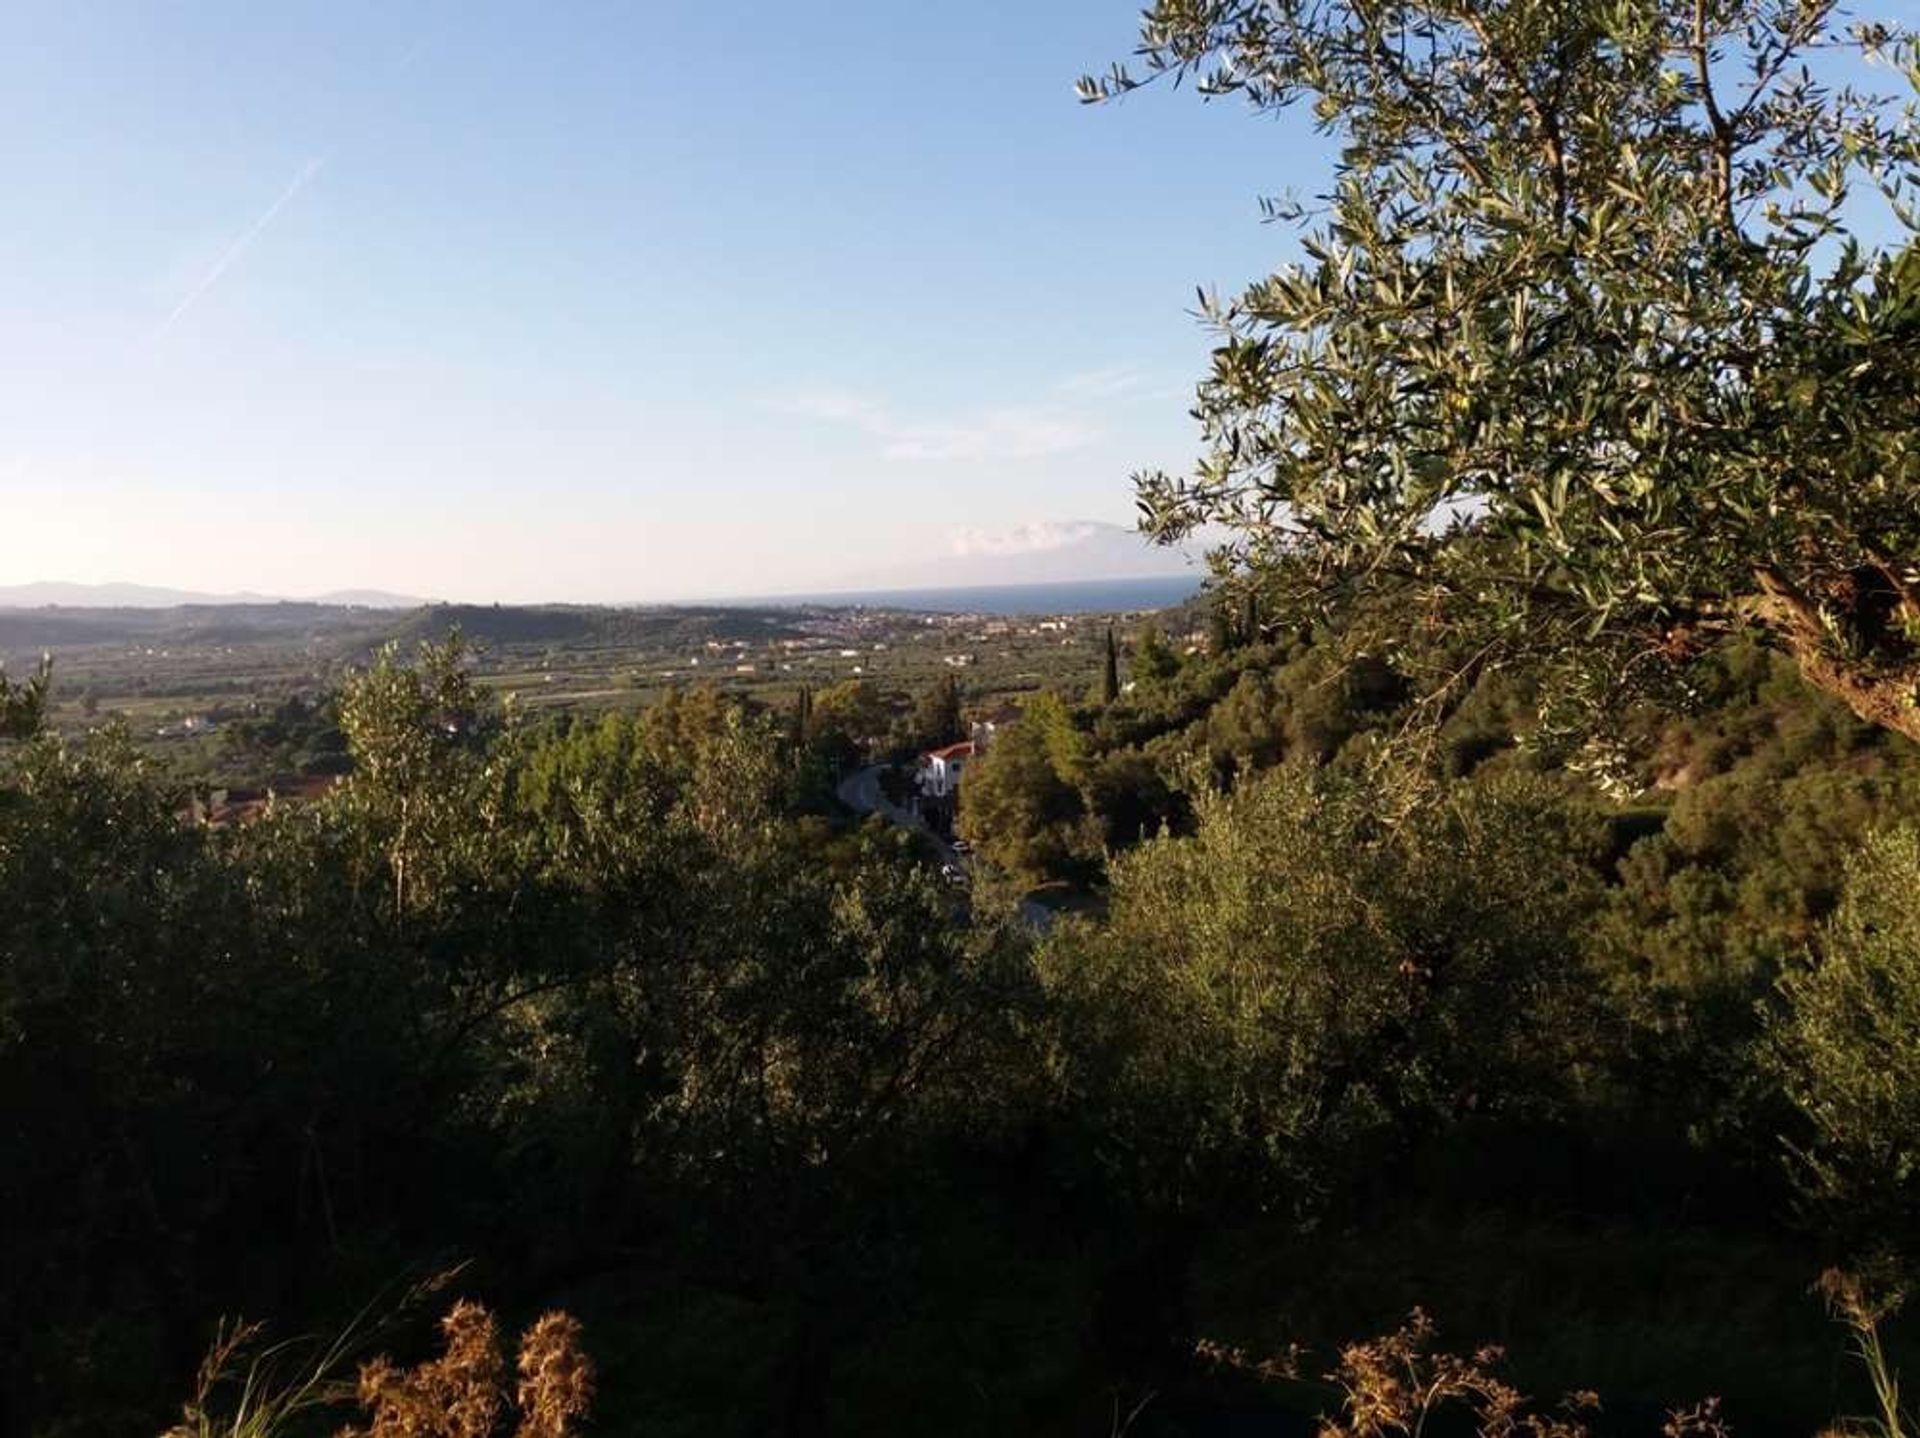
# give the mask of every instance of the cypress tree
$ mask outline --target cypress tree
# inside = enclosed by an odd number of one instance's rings
[[[802,685],[796,694],[792,725],[793,744],[796,750],[805,746],[810,741],[812,730],[812,692],[810,686]]]
[[[1216,601],[1210,612],[1209,648],[1213,656],[1217,658],[1225,654],[1234,647],[1234,636],[1230,617],[1223,601]]]
[[[915,712],[914,723],[917,743],[924,747],[935,748],[963,739],[965,731],[960,688],[957,677],[950,674],[938,680],[922,697]]]
[[[1102,691],[1103,702],[1110,705],[1117,700],[1119,693],[1118,658],[1114,632],[1111,623],[1107,628],[1105,642],[1105,658]]]

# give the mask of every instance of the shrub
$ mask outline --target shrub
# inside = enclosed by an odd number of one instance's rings
[[[1907,1248],[1920,1212],[1920,829],[1906,827],[1876,836],[1848,863],[1843,897],[1807,962],[1783,975],[1778,987],[1784,1005],[1769,1027],[1765,1052],[1804,1124],[1792,1145],[1799,1177],[1835,1221],[1857,1238]]]
[[[310,1427],[313,1417],[357,1403],[368,1414],[364,1425],[341,1428],[339,1438],[505,1438],[567,1438],[588,1411],[594,1394],[594,1369],[582,1346],[580,1324],[567,1314],[550,1311],[523,1332],[514,1368],[509,1369],[496,1316],[477,1302],[462,1299],[441,1319],[442,1354],[408,1369],[381,1355],[359,1365],[357,1382],[345,1377],[352,1353],[361,1345],[359,1321],[325,1346],[290,1344],[259,1347],[259,1325],[225,1326],[204,1361],[183,1418],[164,1438],[287,1438]]]

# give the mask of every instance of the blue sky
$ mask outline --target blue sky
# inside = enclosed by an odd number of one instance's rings
[[[1131,521],[1130,469],[1190,458],[1186,395],[1207,348],[1190,312],[1196,286],[1236,287],[1283,257],[1290,234],[1258,223],[1257,194],[1318,182],[1327,156],[1304,126],[1160,91],[1102,110],[1077,105],[1070,83],[1131,46],[1134,6],[1121,0],[705,5],[94,4],[13,0],[0,20],[0,483],[6,517],[0,584],[58,577],[298,594],[361,585],[458,598],[618,600],[805,589],[951,551],[955,531],[1007,532],[1045,520]]]

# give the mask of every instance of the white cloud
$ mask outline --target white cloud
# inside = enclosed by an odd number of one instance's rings
[[[904,414],[883,399],[867,393],[835,388],[803,389],[773,398],[771,407],[786,414],[851,428],[876,441],[881,458],[906,461],[989,461],[1039,458],[1087,448],[1107,438],[1107,428],[1096,418],[1101,412],[1114,413],[1122,404],[1132,411],[1148,405],[1172,405],[1190,396],[1190,389],[1130,366],[1111,366],[1072,374],[1051,387],[1047,398],[1035,404],[990,408],[948,419]]]
[[[866,428],[884,422],[884,414],[880,406],[872,400],[844,391],[829,389],[817,389],[801,391],[774,399],[772,406],[776,411],[802,417],[832,422],[847,422]]]
[[[935,460],[981,460],[1030,458],[1067,452],[1094,444],[1101,436],[1098,430],[1074,417],[1041,409],[1018,408],[990,411],[969,422],[945,425],[891,425],[882,435],[884,457],[896,459]]]
[[[1138,540],[1138,536],[1121,526],[1094,521],[1034,521],[1005,530],[961,529],[952,536],[951,551],[957,556],[1005,555],[1046,553],[1085,543],[1102,537],[1123,536]]]
[[[870,397],[839,390],[813,390],[776,399],[773,407],[788,414],[852,427],[878,442],[882,458],[915,461],[984,461],[1035,458],[1084,448],[1102,439],[1102,432],[1082,417],[1063,408],[1035,406],[995,408],[953,420],[932,421],[899,416],[890,407]]]
[[[1063,395],[1087,399],[1109,399],[1135,394],[1148,386],[1148,379],[1139,370],[1125,366],[1114,366],[1080,373],[1070,376],[1059,384],[1059,390]]]

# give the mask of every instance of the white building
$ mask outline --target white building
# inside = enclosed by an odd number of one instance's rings
[[[918,777],[922,794],[928,798],[943,799],[956,795],[964,768],[977,752],[973,741],[966,741],[924,754]]]

